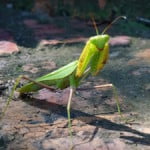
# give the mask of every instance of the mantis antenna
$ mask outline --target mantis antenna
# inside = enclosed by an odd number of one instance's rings
[[[97,36],[99,33],[95,20],[93,16],[91,18],[95,29]]]
[[[109,29],[112,25],[113,24],[117,21],[122,18],[124,19],[128,19],[127,18],[126,16],[120,16],[115,19],[103,30],[102,35]]]

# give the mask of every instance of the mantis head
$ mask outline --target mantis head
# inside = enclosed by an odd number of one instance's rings
[[[107,44],[109,40],[109,35],[105,34],[103,35],[97,35],[90,38],[90,42],[94,45],[95,45],[97,49],[102,50],[105,46],[106,42]]]
[[[97,29],[96,23],[93,17],[92,18],[93,24],[96,31],[97,36],[96,34],[96,36],[91,37],[90,40],[91,43],[96,46],[97,49],[102,50],[105,46],[106,42],[107,44],[109,40],[109,35],[105,34],[104,34],[112,25],[114,23],[121,18],[126,19],[126,16],[120,16],[118,17],[111,22],[103,31],[101,35],[98,35],[99,34],[98,31],[98,27]]]

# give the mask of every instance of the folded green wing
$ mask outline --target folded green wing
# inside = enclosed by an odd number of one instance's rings
[[[48,74],[38,78],[34,81],[39,82],[40,82],[50,86],[52,85],[56,85],[58,81],[65,79],[66,81],[66,77],[72,74],[75,70],[77,66],[78,60],[74,61],[64,66],[59,69]],[[41,87],[38,85],[32,82],[29,83],[18,89],[18,90],[20,93],[24,93],[36,91],[42,88],[43,87]],[[63,88],[63,85],[62,86]]]

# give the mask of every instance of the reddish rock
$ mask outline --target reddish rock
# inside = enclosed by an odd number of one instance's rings
[[[40,43],[40,45],[56,45],[62,43],[62,41],[58,40],[41,40]]]
[[[35,64],[28,64],[26,65],[25,65],[22,67],[23,71],[29,72],[32,73],[37,73],[38,72],[38,68],[33,65]]]
[[[134,55],[134,58],[128,61],[128,65],[137,65],[143,63],[148,63],[149,65],[150,61],[150,50],[148,47],[147,49],[143,49],[138,52]]]
[[[42,45],[55,45],[63,43],[72,43],[85,42],[89,39],[85,37],[78,37],[76,38],[71,38],[61,41],[63,40],[56,40],[58,39],[52,40],[43,40],[39,43]],[[130,44],[131,42],[131,38],[127,36],[118,36],[111,38],[109,43],[110,43],[111,46],[126,46]],[[40,35],[39,32],[38,34]]]
[[[56,63],[53,61],[45,61],[41,63],[43,69],[48,69],[49,70],[57,68],[56,67]]]
[[[14,52],[18,52],[19,50],[17,46],[14,42],[6,41],[0,41],[0,55],[7,54],[12,54]]]
[[[62,41],[63,40],[55,40],[57,39],[53,40],[41,40],[40,44],[43,45],[55,45],[63,43],[63,44],[66,43],[64,44],[72,43],[85,42],[89,39],[85,37],[78,37],[76,38],[72,38],[66,39]]]
[[[88,141],[85,136],[86,141],[81,138],[85,135],[80,136],[82,137],[78,136],[79,137],[73,137],[74,147],[75,148],[71,148],[71,141],[72,140],[67,140],[66,136],[65,138],[61,138],[61,137],[57,139],[56,138],[50,139],[46,138],[48,139],[43,140],[42,145],[43,148],[46,149],[56,149],[60,150],[58,149],[64,150],[68,149],[69,146],[69,149],[80,150],[125,150],[126,148],[125,144],[119,139],[116,138],[108,142],[105,142],[104,140],[97,137],[93,139]],[[67,138],[69,139],[69,137]]]
[[[7,54],[12,54],[14,52],[18,52],[19,50],[15,42],[13,42],[14,40],[13,41],[13,36],[7,31],[3,29],[0,28],[0,55]]]
[[[111,38],[109,43],[110,43],[111,46],[126,46],[130,44],[131,42],[131,38],[128,36],[116,36]]]
[[[57,104],[64,105],[62,104],[67,104],[68,100],[69,93],[69,89],[66,89],[60,92],[55,92],[57,93],[53,92],[52,92],[46,89],[44,89],[40,90],[37,94],[36,92],[33,97],[40,100],[45,100],[45,101]]]
[[[30,28],[33,29],[35,37],[37,40],[46,39],[47,37],[48,36],[56,34],[60,34],[64,33],[64,29],[61,29],[56,26],[53,24],[39,24],[36,20],[30,19],[26,20],[24,20],[24,24]]]
[[[135,55],[138,59],[139,58],[147,60],[150,60],[150,48],[146,49],[140,50],[140,52],[139,52]]]

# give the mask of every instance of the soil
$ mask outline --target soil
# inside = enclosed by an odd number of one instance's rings
[[[108,32],[115,41],[112,42],[110,49],[110,58],[105,67],[98,76],[90,76],[82,82],[81,87],[85,90],[78,90],[74,96],[72,102],[72,108],[71,112],[73,136],[72,141],[68,131],[66,106],[69,89],[59,90],[55,93],[45,90],[20,97],[15,94],[16,98],[14,97],[10,104],[6,113],[0,121],[0,150],[16,150],[20,149],[35,150],[64,150],[71,149],[72,144],[74,150],[86,149],[91,150],[149,150],[150,148],[150,68],[150,32],[149,28],[139,23],[130,20],[127,22],[121,21],[113,26]],[[67,17],[61,17],[49,18],[42,24],[38,19],[38,17],[30,13],[20,12],[10,10],[1,9],[0,20],[0,27],[3,31],[5,38],[1,37],[1,40],[5,40],[9,41],[8,35],[18,48],[16,52],[10,53],[0,53],[0,113],[4,109],[9,94],[16,78],[20,75],[24,75],[35,78],[50,72],[78,58],[85,44],[83,41],[96,34],[93,27],[88,25],[85,21]],[[116,98],[111,88],[91,89],[87,89],[96,85],[109,84],[114,84],[117,89],[120,102],[121,111],[124,118],[123,120],[118,114],[115,99]],[[107,25],[105,24],[98,27],[101,31]],[[79,42],[79,38],[84,39]],[[125,122],[126,118],[129,121]],[[23,84],[25,80],[20,83]]]

